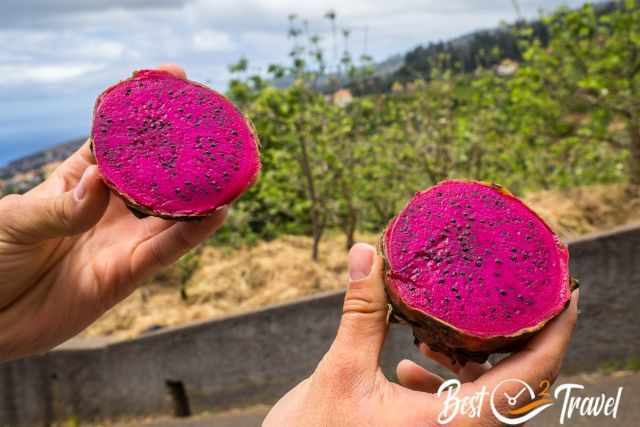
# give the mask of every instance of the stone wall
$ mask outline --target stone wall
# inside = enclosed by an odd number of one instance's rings
[[[73,417],[84,419],[114,418],[150,414],[172,414],[174,404],[166,382],[182,385],[194,412],[273,401],[310,373],[330,345],[338,325],[343,292],[322,295],[253,312],[156,332],[133,340],[88,346],[63,347],[47,354],[0,365],[0,426],[43,425]],[[564,373],[594,369],[604,363],[640,357],[640,335],[637,319],[640,301],[640,228],[627,228],[578,240],[570,243],[572,272],[581,282],[580,316],[577,329],[565,362]],[[385,372],[392,377],[397,362],[403,358],[422,359],[413,345],[410,330],[394,324],[386,343],[382,361]]]

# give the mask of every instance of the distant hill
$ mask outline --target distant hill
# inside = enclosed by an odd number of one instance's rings
[[[5,166],[0,168],[0,179],[8,179],[19,173],[23,173],[38,169],[51,162],[60,161],[66,158],[74,152],[84,143],[85,139],[77,139],[68,142],[59,144],[24,157],[12,161]]]
[[[349,83],[348,86],[358,95],[385,92],[389,91],[394,82],[407,82],[419,79],[428,79],[434,63],[438,62],[438,57],[445,56],[448,61],[438,64],[442,67],[465,73],[470,73],[481,67],[486,68],[495,66],[505,59],[520,61],[523,53],[520,48],[517,37],[513,30],[524,27],[531,28],[534,36],[545,46],[549,39],[549,33],[546,24],[539,20],[520,20],[512,24],[502,27],[475,31],[446,41],[431,42],[425,45],[420,45],[409,51],[401,58],[395,57],[394,67],[379,73],[386,61],[377,65],[374,76],[363,81]],[[614,1],[600,1],[595,0],[597,13],[607,13],[620,5]]]
[[[373,75],[374,78],[386,78],[401,69],[405,63],[405,55],[401,54],[396,54],[379,63],[374,64]],[[316,84],[318,89],[323,92],[328,93],[335,91],[337,87],[349,85],[349,78],[344,75],[340,77],[335,73],[330,73],[325,75],[320,76]],[[294,76],[290,75],[285,76],[272,80],[271,84],[278,88],[285,88],[291,85],[294,80]]]

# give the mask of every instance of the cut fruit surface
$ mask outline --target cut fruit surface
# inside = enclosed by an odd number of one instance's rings
[[[491,352],[512,351],[567,306],[573,285],[568,268],[568,250],[541,218],[520,201],[499,186],[470,181],[445,181],[415,196],[386,229],[382,239],[382,249],[386,262],[385,285],[397,316],[413,326],[415,336],[434,350],[444,352],[461,364],[469,360],[484,361]]]
[[[204,85],[178,78],[167,72],[155,70],[143,70],[135,73],[132,77],[109,88],[98,97],[95,107],[91,141],[97,164],[106,183],[134,209],[144,214],[180,219],[207,215],[238,198],[256,180],[260,170],[259,145],[257,137],[250,123],[229,100]]]

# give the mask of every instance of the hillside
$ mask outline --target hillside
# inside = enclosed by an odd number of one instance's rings
[[[404,56],[392,61],[393,67],[384,67],[385,62],[376,65],[374,74],[367,80],[366,84],[355,83],[351,85],[355,92],[361,94],[377,93],[389,91],[395,82],[405,83],[418,79],[428,79],[435,64],[442,65],[457,72],[470,73],[481,67],[486,68],[494,67],[506,59],[521,62],[523,54],[522,48],[519,44],[518,30],[529,28],[533,37],[541,41],[542,45],[548,45],[550,35],[548,26],[541,19],[525,20],[521,19],[514,23],[495,28],[491,28],[474,31],[445,41],[435,41],[417,46],[407,52]],[[602,1],[594,3],[598,15],[605,14],[615,9],[619,5],[614,1]]]
[[[343,289],[346,277],[346,257],[343,238],[334,234],[323,240],[319,260],[316,264],[309,259],[311,239],[303,236],[285,236],[270,242],[261,242],[254,246],[236,249],[207,246],[203,248],[200,261],[201,267],[196,270],[187,284],[189,298],[186,303],[181,300],[177,285],[179,272],[176,267],[168,269],[113,309],[85,332],[85,336],[107,335],[120,338],[132,337],[149,330],[251,310],[278,303],[295,300],[307,295]],[[524,198],[565,240],[625,224],[640,223],[640,199],[629,200],[621,185],[602,185],[567,190],[538,192]],[[356,240],[376,244],[377,235],[361,233]]]
[[[0,179],[8,179],[17,174],[29,172],[41,168],[49,163],[63,160],[79,148],[86,139],[78,139],[55,145],[49,148],[12,161],[5,166],[0,168]]]

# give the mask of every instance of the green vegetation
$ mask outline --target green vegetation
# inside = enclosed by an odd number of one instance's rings
[[[522,59],[514,74],[499,76],[494,67],[480,62],[472,73],[465,64],[457,64],[446,50],[429,57],[425,73],[412,81],[396,82],[391,93],[358,96],[339,102],[318,90],[318,81],[327,80],[327,65],[319,41],[296,16],[290,17],[291,65],[269,67],[274,77],[290,76],[294,83],[280,90],[261,77],[246,75],[248,64],[244,59],[231,68],[239,77],[231,83],[229,94],[251,116],[261,138],[264,172],[258,184],[234,205],[234,221],[217,237],[220,241],[268,239],[283,233],[304,233],[314,237],[313,259],[317,258],[318,246],[326,229],[340,229],[351,244],[355,230],[378,232],[413,193],[446,178],[461,177],[500,182],[516,192],[613,182],[626,182],[631,192],[640,186],[640,16],[639,2],[628,0],[601,11],[588,4],[578,10],[563,9],[543,18],[545,32],[521,23],[509,29]],[[347,75],[353,88],[371,74],[370,58],[361,58],[357,64],[346,50],[341,57],[337,80]],[[335,31],[336,14],[327,14]],[[497,48],[486,54],[503,57]]]
[[[607,375],[619,371],[623,371],[640,372],[640,360],[636,357],[631,357],[625,360],[609,360],[604,362],[600,364],[599,369],[600,372]]]

